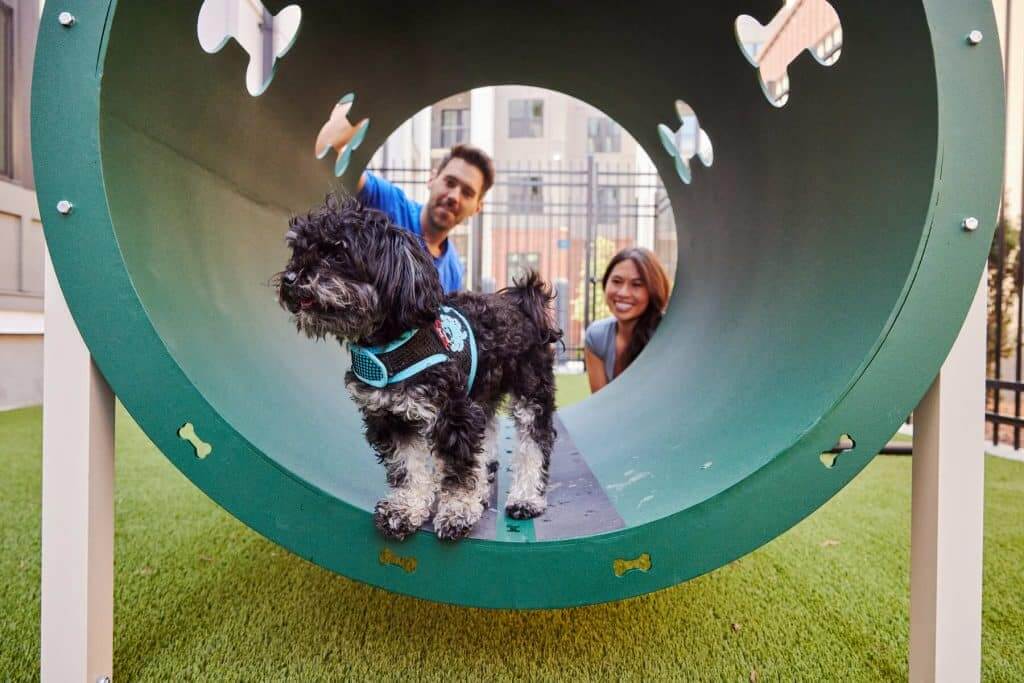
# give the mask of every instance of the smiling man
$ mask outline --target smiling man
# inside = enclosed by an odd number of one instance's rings
[[[426,205],[413,201],[400,189],[386,180],[371,173],[363,173],[358,184],[358,200],[365,206],[380,210],[388,215],[392,223],[416,234],[433,259],[446,294],[462,288],[463,275],[460,261],[454,245],[449,239],[449,234],[455,227],[482,210],[485,193],[493,186],[495,173],[492,160],[484,151],[469,145],[459,145],[452,147],[428,182],[429,197]]]

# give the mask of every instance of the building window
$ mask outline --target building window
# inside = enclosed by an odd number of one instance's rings
[[[540,256],[539,252],[513,252],[508,254],[507,259],[507,281],[511,284],[514,280],[523,276],[530,270],[539,271],[540,263]]]
[[[593,153],[619,153],[621,149],[621,129],[613,120],[607,117],[589,117],[588,122],[588,152]]]
[[[514,176],[508,179],[508,213],[529,214],[540,214],[544,212],[543,189],[542,177],[538,176]]]
[[[544,102],[540,99],[514,99],[509,101],[509,138],[536,138],[543,137],[543,118]]]
[[[618,223],[620,216],[620,209],[619,188],[612,186],[599,186],[597,189],[597,222],[604,225]]]
[[[439,144],[434,147],[447,148],[469,142],[470,124],[470,109],[442,109],[441,114]]]
[[[9,177],[13,176],[11,145],[12,139],[11,120],[13,76],[14,20],[12,7],[0,1],[0,174]]]

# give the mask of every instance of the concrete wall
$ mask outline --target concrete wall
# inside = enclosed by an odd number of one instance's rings
[[[0,411],[42,403],[42,388],[43,335],[16,335],[6,334],[0,336],[0,366],[3,370],[3,375],[0,381]]]

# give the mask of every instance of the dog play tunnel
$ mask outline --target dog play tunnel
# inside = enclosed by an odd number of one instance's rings
[[[626,598],[676,584],[721,566],[776,537],[827,501],[868,463],[925,393],[954,340],[979,281],[996,217],[1002,168],[1003,104],[999,43],[988,1],[833,2],[845,35],[841,60],[828,68],[804,53],[788,68],[789,102],[773,107],[735,37],[736,18],[744,13],[767,25],[782,3],[758,0],[632,5],[617,3],[468,3],[301,2],[301,29],[264,92],[255,98],[245,90],[248,57],[235,40],[209,55],[197,40],[198,1],[70,1],[46,3],[38,41],[32,123],[38,193],[50,253],[69,306],[97,363],[127,410],[169,459],[203,491],[243,522],[304,558],[356,580],[425,599],[489,607],[560,607]],[[356,93],[351,119],[372,121],[343,181],[349,185],[387,134],[421,108],[453,93],[501,82],[529,84],[563,91],[597,106],[627,129],[652,156],[669,192],[679,232],[679,272],[667,318],[643,356],[606,390],[562,412],[549,513],[524,524],[492,512],[470,540],[446,545],[426,530],[399,545],[377,535],[369,511],[387,489],[342,381],[348,358],[335,343],[315,344],[297,335],[267,281],[287,260],[283,237],[289,215],[307,210],[338,184],[331,162],[312,155],[312,142],[338,96]],[[714,166],[693,165],[691,185],[682,183],[658,136],[659,123],[675,127],[677,99],[688,102],[714,141]],[[821,458],[843,434],[854,441],[837,459]]]

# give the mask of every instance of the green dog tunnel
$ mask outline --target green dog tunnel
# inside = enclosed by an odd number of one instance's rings
[[[682,582],[726,564],[781,534],[828,500],[869,462],[926,391],[956,337],[983,268],[999,202],[1003,133],[1002,78],[996,27],[988,1],[833,2],[845,36],[841,59],[830,65],[803,53],[789,66],[784,97],[765,85],[736,34],[741,14],[768,25],[782,3],[752,0],[622,6],[618,3],[468,3],[302,2],[298,34],[279,46],[271,83],[255,80],[256,98],[246,90],[249,57],[231,37],[212,55],[196,38],[200,1],[47,2],[41,25],[34,81],[33,152],[47,243],[67,301],[96,362],[128,411],[175,466],[231,514],[291,551],[334,572],[393,591],[444,602],[491,607],[560,607],[627,598]],[[401,544],[386,541],[374,530],[370,510],[387,488],[342,381],[348,360],[335,344],[315,344],[296,335],[267,281],[287,260],[283,237],[289,215],[307,210],[336,185],[333,159],[316,159],[311,144],[339,95],[355,92],[350,119],[372,121],[341,182],[350,187],[375,147],[417,110],[455,92],[500,83],[523,83],[563,91],[597,106],[624,126],[649,153],[667,184],[679,235],[679,270],[670,309],[647,351],[610,387],[561,413],[549,513],[527,524],[505,519],[500,510],[480,523],[474,538],[447,545],[425,530]],[[714,166],[690,163],[691,184],[683,183],[658,126],[678,127],[676,100],[688,102],[714,140]],[[843,434],[853,442],[834,462],[821,457]]]

